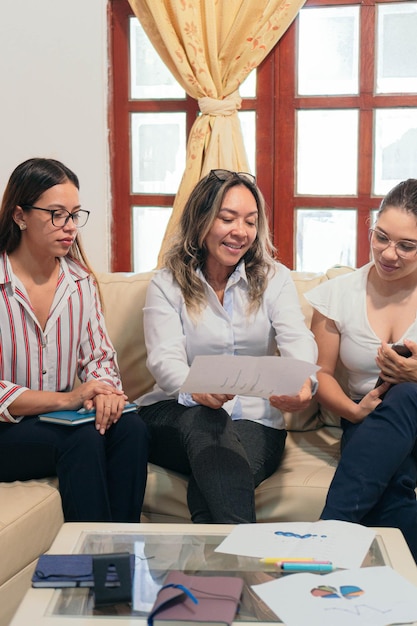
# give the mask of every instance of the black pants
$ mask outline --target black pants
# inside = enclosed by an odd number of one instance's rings
[[[45,423],[34,417],[26,417],[18,424],[0,423],[0,481],[8,482],[58,476],[65,521],[94,521],[139,522],[147,476],[148,434],[145,424],[136,413],[127,413],[102,436],[98,433],[93,422],[73,427]]]
[[[267,427],[254,421],[244,420],[233,421],[223,409],[214,410],[204,406],[186,407],[172,399],[141,407],[140,414],[147,425],[151,436],[150,461],[161,466],[190,476],[187,495],[192,521],[196,523],[250,523],[256,521],[254,495],[255,487],[274,472],[280,463],[285,445],[286,431]]]

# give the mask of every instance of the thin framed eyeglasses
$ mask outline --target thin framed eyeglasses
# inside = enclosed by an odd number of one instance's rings
[[[56,227],[64,227],[68,223],[69,219],[72,219],[74,224],[77,228],[82,228],[87,222],[89,217],[90,211],[82,209],[77,210],[72,213],[65,209],[48,209],[34,206],[30,205],[22,205],[22,208],[27,209],[40,210],[51,214],[52,224]]]
[[[236,172],[224,169],[215,169],[210,171],[210,175],[214,176],[218,180],[224,182],[228,180],[233,177],[235,177],[239,179],[243,179],[250,183],[254,185],[256,184],[256,177],[248,172]]]
[[[394,245],[396,253],[400,258],[413,258],[417,253],[417,243],[412,241],[404,240],[392,241],[386,234],[379,230],[370,228],[369,231],[369,239],[373,248],[380,251],[387,249],[391,244]]]

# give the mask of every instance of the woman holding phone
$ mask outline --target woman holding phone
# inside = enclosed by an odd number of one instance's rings
[[[369,231],[373,261],[350,274],[331,280],[307,293],[306,297],[314,308],[312,327],[319,348],[318,399],[326,407],[341,417],[342,428],[341,459],[330,487],[322,518],[343,520],[371,526],[396,527],[401,529],[417,562],[417,506],[415,489],[417,481],[417,235],[417,179],[409,179],[395,186],[382,201],[374,227]],[[342,389],[334,375],[339,358],[348,372],[347,390]],[[381,384],[375,385],[379,375]]]

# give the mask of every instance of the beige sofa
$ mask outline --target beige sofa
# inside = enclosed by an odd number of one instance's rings
[[[338,460],[340,431],[337,419],[319,414],[317,405],[313,402],[309,410],[299,414],[287,415],[286,422],[289,433],[283,462],[277,473],[262,483],[256,491],[256,500],[258,521],[305,521],[317,519],[323,506],[328,487]],[[0,626],[6,626],[30,583],[31,575],[38,556],[49,548],[63,521],[60,499],[55,479],[0,484]],[[117,350],[124,387],[131,401],[152,387],[152,380],[145,366],[146,359],[141,314],[147,287],[151,274],[129,275],[115,273],[99,275],[108,330]],[[187,478],[151,464],[143,509],[143,520],[153,522],[190,522],[186,501]],[[292,272],[306,317],[306,324],[310,323],[311,309],[301,294],[336,274],[346,272],[348,268],[331,269],[324,275]]]

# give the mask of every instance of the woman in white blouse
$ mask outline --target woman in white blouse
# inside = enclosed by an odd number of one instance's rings
[[[368,525],[397,527],[401,529],[417,562],[417,506],[415,490],[417,479],[417,196],[417,180],[409,179],[395,186],[382,201],[375,226],[370,231],[370,241],[373,257],[372,262],[350,274],[331,280],[305,294],[315,309],[312,326],[319,348],[318,400],[342,418],[343,435],[341,459],[329,491],[322,518],[344,520]],[[339,357],[348,372],[348,389],[342,389],[334,376]],[[401,357],[392,347],[395,343],[409,348],[410,358]],[[379,374],[385,383],[374,389]]]
[[[7,482],[58,475],[65,521],[106,521],[139,522],[146,480],[148,435],[145,426],[137,414],[121,414],[126,398],[122,388],[115,352],[106,330],[95,279],[81,246],[78,229],[86,223],[90,213],[81,208],[79,197],[79,183],[75,174],[58,160],[33,158],[19,165],[12,174],[5,190],[0,213],[0,481]],[[96,408],[96,422],[70,427],[40,422],[37,414],[54,410],[75,410]],[[82,384],[73,387],[77,375]]]
[[[308,379],[295,397],[283,396],[268,399],[224,394],[185,394],[180,391],[195,355],[219,354],[263,356],[275,354],[278,347],[282,356],[315,362],[317,349],[312,335],[305,325],[296,290],[288,269],[273,260],[263,197],[251,175],[215,169],[201,180],[190,195],[183,212],[176,241],[166,256],[165,268],[155,274],[149,286],[144,313],[145,336],[148,355],[147,365],[156,382],[154,389],[137,400],[141,407],[140,414],[148,426],[151,435],[150,460],[167,468],[189,475],[188,503],[193,523],[239,523],[255,521],[254,488],[278,468],[283,453],[286,435],[282,412],[306,408],[312,397],[312,382]]]

